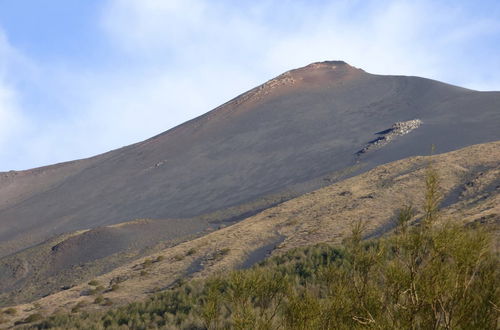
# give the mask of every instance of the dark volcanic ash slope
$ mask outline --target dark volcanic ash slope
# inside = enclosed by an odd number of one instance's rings
[[[300,184],[361,163],[363,171],[380,164],[414,155],[428,154],[433,143],[440,152],[500,139],[500,93],[473,91],[418,77],[372,75],[341,62],[322,62],[288,72],[248,92],[204,115],[148,140],[92,158],[28,171],[0,173],[0,257],[42,241],[55,234],[121,222],[138,218],[164,219],[193,217],[256,200],[264,196],[285,191],[293,195],[314,187],[300,188]],[[396,137],[380,148],[369,148],[368,152],[356,154],[377,138],[376,133],[390,129],[395,123],[421,119],[421,125],[408,134]]]

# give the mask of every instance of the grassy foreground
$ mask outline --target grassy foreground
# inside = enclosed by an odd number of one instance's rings
[[[79,312],[53,315],[45,319],[33,314],[29,328],[90,329],[226,329],[360,329],[364,328],[385,329],[495,329],[499,327],[500,285],[500,262],[491,237],[486,228],[465,227],[441,218],[438,208],[440,200],[436,173],[430,169],[426,179],[425,203],[417,218],[413,207],[403,207],[398,218],[398,226],[392,234],[376,240],[363,240],[363,224],[359,222],[353,225],[351,234],[341,246],[319,245],[296,249],[269,259],[251,269],[232,272],[197,281],[181,283],[175,288],[153,295],[148,301],[135,303],[103,312]]]

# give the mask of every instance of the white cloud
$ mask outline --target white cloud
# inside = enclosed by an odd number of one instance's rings
[[[15,133],[19,130],[22,124],[22,118],[17,107],[13,93],[9,88],[0,82],[0,148],[4,148],[5,146],[10,140]]]
[[[457,67],[448,65],[451,60],[461,59],[464,55],[455,53],[457,48],[462,49],[467,48],[467,43],[486,33],[498,33],[498,22],[493,20],[473,21],[459,6],[452,3],[446,5],[428,1],[413,2],[403,1],[332,1],[314,5],[308,2],[296,1],[255,1],[250,4],[232,5],[219,1],[190,0],[178,1],[148,0],[144,1],[124,0],[110,0],[103,13],[102,24],[107,34],[124,49],[135,56],[153,59],[158,62],[163,58],[188,72],[194,67],[199,67],[204,64],[224,70],[226,66],[250,66],[250,70],[257,70],[274,74],[318,60],[341,59],[372,72],[387,74],[402,74],[426,76],[443,80],[452,79],[456,83],[467,84],[470,74],[465,67],[457,71]]]
[[[3,32],[0,28],[0,155],[1,159],[9,156],[9,151],[13,149],[15,142],[21,137],[27,126],[26,119],[21,111],[18,102],[18,96],[15,90],[11,85],[8,80],[10,72],[16,61],[21,60],[13,47],[12,48]],[[7,161],[2,162],[7,164]]]
[[[182,44],[186,40],[190,40],[194,31],[198,30],[203,24],[203,15],[208,4],[197,0],[143,0],[139,1],[131,0],[112,0],[107,3],[103,12],[102,23],[107,32],[111,35],[112,40],[125,49],[132,52],[148,52],[152,50],[157,51],[170,46]]]

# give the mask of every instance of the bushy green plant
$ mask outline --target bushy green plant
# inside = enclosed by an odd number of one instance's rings
[[[178,254],[173,257],[175,261],[182,261],[184,259],[184,255]]]
[[[30,323],[37,322],[43,319],[43,316],[41,314],[37,313],[30,315],[23,320],[24,323]]]
[[[100,295],[96,297],[94,301],[94,304],[100,304],[104,301],[104,297],[101,295]]]
[[[9,315],[15,315],[17,314],[17,310],[15,308],[11,307],[9,308],[8,308],[4,310],[3,311],[4,314]]]
[[[149,258],[147,258],[147,260],[146,258],[142,264],[143,268],[148,268],[152,266],[153,262],[153,260]]]
[[[89,289],[89,294],[92,295],[100,294],[101,293],[105,290],[104,286],[100,285],[99,285],[94,288],[90,290]]]
[[[98,286],[100,283],[96,280],[92,280],[88,282],[88,285],[93,286]]]

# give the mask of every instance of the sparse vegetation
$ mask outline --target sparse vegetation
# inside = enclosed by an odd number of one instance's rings
[[[3,309],[3,314],[4,314],[8,315],[13,316],[17,314],[17,310],[15,308],[9,307],[11,308],[8,308],[4,310]]]
[[[92,281],[88,282],[88,285],[93,286],[98,286],[100,283],[96,280],[90,280]]]
[[[195,248],[190,248],[186,253],[187,257],[188,256],[194,255],[197,251],[197,249]]]
[[[142,264],[143,268],[148,268],[152,266],[153,262],[153,260],[149,258],[147,258]]]
[[[94,304],[100,304],[104,301],[104,297],[101,295],[100,295],[96,297],[94,301]]]
[[[364,241],[364,222],[354,222],[351,234],[339,247],[323,244],[295,249],[269,259],[250,269],[231,272],[202,280],[182,283],[172,289],[152,295],[147,301],[134,303],[104,312],[58,315],[47,318],[38,324],[37,328],[133,328],[140,329],[165,327],[187,329],[214,329],[225,328],[248,329],[361,329],[366,328],[389,329],[495,329],[498,325],[500,298],[500,261],[492,243],[491,233],[481,227],[465,227],[442,219],[438,207],[440,199],[437,174],[431,169],[427,174],[425,200],[420,217],[412,206],[404,207],[399,214],[397,228],[390,236]],[[230,249],[218,250],[217,255],[226,255]]]
[[[182,261],[184,258],[184,256],[180,254],[178,254],[173,257],[175,261]]]
[[[117,276],[112,278],[110,282],[111,287],[112,285],[121,283],[126,281],[129,277],[125,275],[126,276]]]
[[[79,301],[71,310],[72,313],[76,313],[80,311],[81,309],[82,308],[86,306],[87,304],[87,302],[83,301]]]
[[[104,313],[74,316],[69,315],[46,319],[40,327],[76,327],[85,328],[85,324],[98,324],[110,326],[126,325],[135,328],[162,326],[167,324],[181,328],[198,327],[212,329],[224,327],[243,328],[280,327],[302,329],[322,328],[326,329],[351,328],[363,328],[370,325],[385,328],[438,328],[477,329],[495,328],[498,312],[495,308],[499,302],[499,261],[488,249],[488,234],[480,230],[471,230],[453,226],[425,229],[421,226],[411,226],[407,232],[400,231],[391,238],[363,243],[359,238],[361,232],[357,226],[344,246],[338,248],[326,245],[297,249],[273,258],[250,270],[233,272],[226,276],[215,277],[202,281],[186,283],[172,290],[154,295],[147,302],[135,303]]]
[[[92,295],[100,294],[101,293],[105,290],[104,286],[100,285],[98,285],[98,286],[90,290],[89,289],[89,294]]]
[[[230,249],[228,248],[224,248],[217,251],[214,258],[218,261],[223,259],[228,253],[229,255]]]
[[[44,318],[43,315],[39,314],[40,313],[30,314],[27,318],[24,319],[22,323],[30,323],[37,322],[43,319]]]

